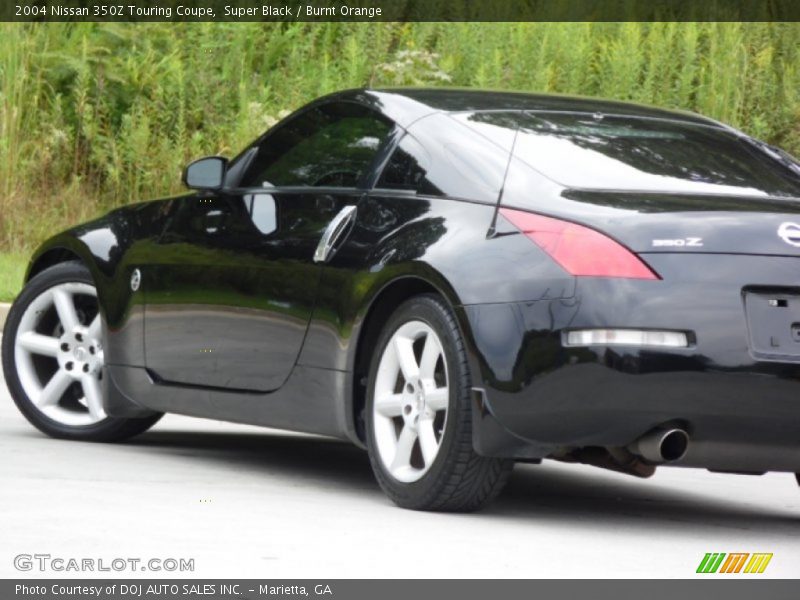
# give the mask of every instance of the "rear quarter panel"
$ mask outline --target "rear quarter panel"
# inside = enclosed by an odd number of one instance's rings
[[[454,307],[476,304],[513,302],[572,296],[576,282],[552,262],[538,247],[505,223],[501,223],[496,236],[487,237],[495,206],[452,199],[380,194],[366,196],[359,204],[357,222],[347,241],[324,270],[317,304],[300,361],[304,365],[343,370],[353,370],[359,329],[366,315],[382,290],[394,283],[424,281],[439,292]]]

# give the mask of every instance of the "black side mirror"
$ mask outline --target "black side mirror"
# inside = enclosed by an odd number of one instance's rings
[[[189,164],[184,170],[182,178],[183,183],[190,189],[211,190],[220,189],[223,184],[228,164],[228,159],[223,157],[213,156],[199,159]]]

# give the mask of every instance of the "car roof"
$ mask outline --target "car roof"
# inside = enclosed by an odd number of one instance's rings
[[[319,101],[344,100],[358,101],[372,106],[403,126],[434,112],[534,111],[547,111],[585,113],[594,113],[641,118],[667,119],[710,126],[725,127],[712,119],[687,111],[671,110],[633,103],[595,98],[562,95],[452,88],[363,88],[343,91],[325,97]]]

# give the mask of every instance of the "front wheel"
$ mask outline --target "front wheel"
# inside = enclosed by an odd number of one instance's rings
[[[53,437],[95,441],[116,441],[141,433],[153,425],[161,415],[135,419],[112,417],[105,414],[103,398],[104,353],[103,346],[103,325],[99,310],[96,291],[89,271],[81,263],[69,262],[56,265],[38,274],[28,283],[11,308],[3,334],[2,351],[3,370],[10,393],[19,410],[37,428]]]
[[[514,461],[478,456],[473,449],[470,406],[471,383],[464,345],[456,321],[449,307],[436,295],[423,295],[408,300],[399,307],[388,321],[380,337],[370,369],[366,413],[368,449],[373,470],[384,492],[399,506],[410,509],[465,512],[480,509],[498,494],[507,480]]]

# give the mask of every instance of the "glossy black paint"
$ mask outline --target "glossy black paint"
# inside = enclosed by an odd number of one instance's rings
[[[161,381],[266,392],[279,389],[289,376],[297,360],[314,306],[321,267],[312,262],[313,252],[326,225],[343,205],[357,203],[360,194],[333,191],[314,193],[230,193],[184,200],[167,224],[148,263],[142,265],[148,307],[145,329],[146,365]],[[252,206],[255,214],[269,215],[261,222],[251,216],[247,207]],[[277,344],[263,343],[267,340],[281,340]]]
[[[700,116],[590,99],[449,90],[355,91],[320,99],[311,108],[333,102],[360,103],[395,123],[395,129],[378,150],[369,174],[351,188],[256,189],[238,187],[250,149],[232,160],[224,188],[124,208],[51,238],[35,254],[29,275],[55,262],[78,257],[92,270],[107,328],[106,352],[110,414],[132,414],[158,410],[322,433],[360,442],[360,413],[364,405],[363,379],[382,323],[397,303],[416,293],[436,292],[454,309],[468,348],[475,391],[474,432],[476,449],[488,455],[538,459],[575,446],[624,446],[658,425],[680,425],[689,431],[693,442],[682,464],[729,470],[800,470],[800,361],[794,353],[775,358],[755,355],[744,302],[746,292],[800,295],[800,249],[784,243],[775,232],[782,222],[800,220],[800,202],[770,196],[696,195],[684,191],[642,192],[566,188],[512,158],[514,131],[503,111],[559,111],[671,120],[714,128],[724,127]],[[496,212],[497,202],[580,223],[601,231],[638,253],[662,278],[654,281],[572,277]],[[567,348],[561,341],[565,329],[621,326],[688,331],[694,343],[689,349],[664,350],[621,347]],[[357,206],[356,222],[329,262],[313,263],[314,248],[331,219],[345,205]],[[382,188],[380,178],[398,144],[418,163],[424,190]],[[653,239],[703,238],[701,247],[654,247]],[[128,282],[135,267],[144,273],[142,289],[132,293]],[[253,216],[254,201],[273,209],[273,219]]]
[[[682,464],[723,469],[761,470],[796,468],[799,364],[796,357],[754,355],[743,303],[742,291],[756,290],[769,296],[794,298],[800,291],[800,259],[793,257],[655,254],[644,257],[670,283],[643,281],[624,284],[614,280],[579,279],[574,298],[503,305],[476,305],[465,308],[473,333],[493,416],[516,436],[524,438],[547,454],[565,446],[622,446],[656,424],[682,425],[699,444],[693,444]],[[563,348],[559,330],[622,322],[631,328],[682,329],[693,332],[695,340],[693,347],[668,351],[622,347]],[[737,453],[713,451],[734,444],[740,447]],[[774,448],[771,457],[758,456],[758,448]],[[785,328],[788,332],[797,314],[786,316]]]

